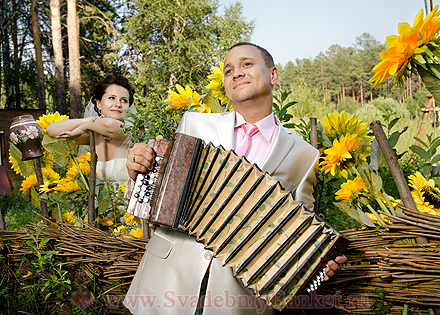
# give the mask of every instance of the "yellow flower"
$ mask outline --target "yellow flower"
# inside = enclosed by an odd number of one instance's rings
[[[119,185],[119,190],[121,191],[122,195],[125,195],[127,183],[122,183],[124,184]]]
[[[103,218],[97,217],[96,221],[99,225],[103,225],[110,226],[114,225],[114,218],[108,219],[110,218]]]
[[[124,225],[122,225],[118,226],[118,227],[114,229],[112,233],[117,236],[122,236],[128,233],[128,227]]]
[[[427,17],[423,20],[424,13],[422,8],[416,16],[412,27],[407,23],[399,23],[398,29],[399,35],[394,35],[387,37],[387,44],[388,48],[380,54],[382,61],[373,68],[371,72],[376,72],[370,80],[376,88],[392,75],[397,74],[393,81],[393,85],[397,82],[403,82],[404,77],[408,76],[411,69],[415,69],[418,65],[435,60],[428,44],[436,47],[439,43],[439,38],[437,35],[440,29],[440,20],[437,5]]]
[[[339,142],[337,138],[333,142],[333,147],[330,148],[324,151],[326,155],[320,165],[322,167],[322,171],[329,173],[334,176],[335,175],[342,176],[346,178],[351,171],[350,168],[355,164],[355,158],[353,154],[358,153],[360,159],[365,160],[368,153],[364,150],[360,150],[360,146],[362,139],[356,134],[349,134],[342,136]],[[357,152],[358,149],[362,152]]]
[[[223,62],[219,62],[219,64],[220,68],[216,67],[211,67],[213,74],[209,75],[208,78],[210,82],[205,88],[209,90],[212,90],[212,94],[218,99],[219,99],[222,105],[227,103],[229,100],[226,95],[225,89],[224,86],[224,76],[223,72],[224,64]]]
[[[42,172],[43,180],[44,184],[49,183],[57,182],[60,178],[59,174],[54,171],[50,168],[42,168]],[[36,175],[34,174],[24,179],[22,183],[21,191],[24,192],[26,191],[33,186],[35,186],[36,188],[37,182]]]
[[[425,195],[424,190],[428,187],[434,188],[435,184],[434,180],[430,179],[431,180],[426,180],[420,172],[417,172],[413,175],[409,176],[408,184],[412,189],[411,194],[413,198],[417,208],[419,211],[427,213],[436,215],[440,215],[440,209],[433,207],[435,206],[425,199]]]
[[[130,231],[130,235],[134,236],[135,237],[141,238],[143,237],[143,233],[142,228],[136,228],[138,229],[133,229]],[[126,237],[130,237],[128,236],[123,236]]]
[[[349,180],[341,185],[341,189],[337,191],[335,197],[337,200],[341,200],[341,202],[350,204],[355,206],[365,204],[365,202],[369,203],[370,200],[374,200],[373,196],[369,193],[362,179],[358,176],[353,180]]]
[[[75,157],[75,161],[76,160],[78,164],[88,162],[92,161],[91,160],[91,154],[89,151],[88,153],[81,155],[77,157]],[[76,167],[76,165],[73,160],[74,159],[71,159],[68,164],[67,167],[67,169],[74,167]]]
[[[76,219],[73,217],[74,213],[73,211],[69,211],[71,212],[64,213],[62,216],[62,220],[65,224],[66,223],[73,225],[76,223]]]
[[[172,104],[166,107],[167,110],[172,109],[178,109],[188,107],[194,105],[201,105],[202,101],[197,92],[193,93],[192,89],[188,86],[184,88],[180,85],[176,83],[176,88],[179,93],[172,91],[168,91],[168,98],[163,101],[165,102],[169,102]]]
[[[40,186],[40,192],[47,193],[56,192],[59,181],[55,181],[51,182],[44,182],[44,184]]]
[[[140,225],[141,221],[140,218],[136,217],[129,213],[126,213],[124,216],[125,222],[130,225]]]
[[[357,115],[352,116],[344,111],[339,113],[335,110],[331,113],[324,116],[322,123],[323,129],[323,133],[327,135],[330,139],[338,138],[343,135],[349,133],[351,134],[356,133],[362,136],[366,137],[368,130],[368,123],[364,122],[360,122]]]
[[[67,120],[70,118],[69,117],[65,115],[61,115],[57,112],[53,113],[55,114],[45,115],[46,114],[43,115],[36,121],[40,127],[45,132],[48,125],[49,125],[54,122],[65,120]]]
[[[381,226],[383,226],[382,225],[378,219],[372,214],[367,212],[365,213],[376,225]],[[389,224],[393,224],[392,223],[388,218],[387,220],[387,216],[386,216],[381,213],[380,212],[379,216],[383,221],[385,223],[389,225]]]
[[[44,168],[49,168],[53,165],[54,161],[53,155],[47,151],[42,149],[43,155],[40,159],[41,167]],[[12,156],[10,152],[9,153],[9,161],[12,165],[12,169],[17,173],[15,174],[23,175],[19,165],[19,162]],[[33,165],[33,162],[28,160],[29,161],[21,161],[22,163],[26,163],[29,165]]]
[[[72,180],[65,178],[61,180],[60,180],[56,188],[57,191],[63,193],[68,193],[80,190],[80,188],[76,180]]]
[[[81,175],[79,174],[79,170],[88,178],[89,178],[90,172],[90,165],[88,161],[78,163],[79,169],[78,171],[78,167],[74,164],[69,168],[68,169],[66,175],[66,179],[72,181],[80,180],[81,179]]]

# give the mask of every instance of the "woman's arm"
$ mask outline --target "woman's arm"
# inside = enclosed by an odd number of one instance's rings
[[[79,144],[88,144],[88,131],[91,130],[120,142],[123,142],[127,136],[121,131],[120,127],[124,122],[110,118],[102,118],[90,117],[92,118],[78,119],[74,119],[56,122],[48,126],[46,130],[49,136],[56,137],[72,138]]]

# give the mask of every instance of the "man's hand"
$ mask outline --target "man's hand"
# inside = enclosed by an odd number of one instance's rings
[[[328,267],[325,269],[326,275],[324,279],[324,281],[330,280],[328,279],[333,276],[337,273],[337,272],[341,270],[340,264],[343,264],[347,262],[347,259],[345,255],[343,255],[335,258],[335,260],[330,260],[328,263]]]
[[[127,167],[129,176],[134,180],[135,180],[138,173],[144,173],[148,170],[150,170],[153,168],[154,160],[155,155],[153,150],[150,146],[145,143],[136,143],[128,152],[126,167]]]

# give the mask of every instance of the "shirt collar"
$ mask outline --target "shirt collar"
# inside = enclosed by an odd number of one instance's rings
[[[258,128],[260,132],[268,142],[270,142],[275,130],[278,126],[277,121],[272,111],[270,115],[269,115],[254,124],[258,127]],[[246,123],[246,122],[242,115],[236,111],[235,112],[235,124],[234,128],[240,127],[242,125]]]

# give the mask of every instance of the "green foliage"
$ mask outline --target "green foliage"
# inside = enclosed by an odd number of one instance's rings
[[[143,108],[138,106],[137,111],[129,111],[123,114],[124,119],[129,120],[133,122],[133,126],[124,125],[121,127],[126,134],[129,133],[129,139],[132,143],[145,142],[149,139],[154,138],[159,135],[161,135],[166,139],[170,140],[178,126],[179,120],[175,113],[166,110],[166,104],[157,100],[149,103],[149,106]]]
[[[432,166],[437,164],[440,160],[440,153],[437,154],[437,149],[440,144],[440,136],[433,139],[431,134],[426,137],[428,138],[426,142],[416,137],[413,137],[421,144],[417,145],[413,145],[408,148],[415,153],[421,158],[423,166],[422,165],[421,171],[425,178],[435,177],[436,182],[440,183],[439,179],[440,175],[438,174],[432,174]]]
[[[40,218],[35,212],[40,213],[39,209],[37,208],[28,201],[24,199],[21,193],[13,190],[11,194],[0,194],[0,207],[3,216],[6,220],[9,230],[14,231],[30,223],[34,220],[39,220]]]
[[[287,123],[294,117],[290,114],[288,114],[288,110],[289,108],[298,103],[295,101],[291,101],[286,104],[284,104],[287,98],[291,93],[292,92],[282,92],[280,99],[279,99],[275,96],[274,95],[275,102],[273,102],[273,112],[274,114],[286,128],[290,128],[294,127],[294,124],[290,123],[291,124]]]
[[[71,158],[76,152],[77,148],[77,144],[73,139],[67,138],[55,138],[51,137],[46,134],[43,139],[42,146],[49,152],[53,155],[55,161],[58,165],[62,167],[66,166],[69,162]]]
[[[388,294],[386,290],[382,288],[376,288],[375,291],[378,296],[378,297],[373,298],[373,301],[370,307],[371,311],[375,314],[380,315],[385,315],[390,313],[392,307],[390,306],[385,306],[384,301],[386,295]]]

